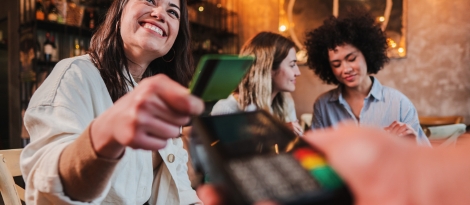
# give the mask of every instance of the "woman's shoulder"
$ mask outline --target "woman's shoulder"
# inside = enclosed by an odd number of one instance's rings
[[[56,81],[55,84],[58,85],[62,83],[80,84],[89,83],[94,81],[101,80],[101,76],[98,70],[92,62],[89,55],[82,55],[61,60],[56,64],[48,78],[53,81]]]
[[[240,111],[237,101],[233,95],[230,95],[228,98],[219,100],[213,107],[211,113],[211,115],[217,115],[228,114],[238,112]]]
[[[334,88],[330,90],[323,93],[319,95],[315,101],[315,104],[320,103],[325,103],[329,101],[333,101],[338,100],[339,96],[339,92],[338,88]]]
[[[415,109],[413,102],[404,94],[400,91],[394,88],[384,86],[383,85],[382,90],[383,95],[382,102],[389,105],[397,105],[403,110]]]
[[[382,92],[384,96],[385,100],[394,100],[403,101],[401,100],[409,101],[408,97],[400,91],[394,88],[386,86],[382,86]]]
[[[90,56],[88,55],[83,55],[81,56],[77,56],[64,59],[58,62],[55,67],[54,67],[52,72],[58,72],[63,73],[71,71],[72,72],[85,73],[98,73],[98,70],[92,62]]]
[[[35,92],[31,100],[30,104],[35,104],[39,105],[44,104],[53,104],[53,101],[56,101],[57,95],[58,93],[62,93],[65,95],[72,95],[74,92],[76,96],[80,92],[87,92],[92,89],[96,90],[104,84],[102,81],[100,74],[98,70],[91,61],[88,55],[74,57],[65,59],[58,62],[51,72]]]

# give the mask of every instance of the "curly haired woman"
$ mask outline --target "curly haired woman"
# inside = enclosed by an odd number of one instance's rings
[[[353,120],[359,125],[378,126],[393,134],[414,138],[419,145],[430,145],[420,126],[416,109],[408,98],[400,92],[394,89],[381,85],[377,78],[371,75],[378,73],[389,60],[386,53],[387,47],[387,40],[379,25],[375,24],[374,20],[369,14],[362,12],[349,13],[345,18],[331,17],[325,21],[323,25],[307,34],[306,46],[308,55],[308,65],[322,81],[328,84],[338,85],[338,87],[321,95],[314,104],[312,129],[334,126],[345,120]]]

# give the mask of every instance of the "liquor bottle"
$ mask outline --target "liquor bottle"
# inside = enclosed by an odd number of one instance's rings
[[[85,55],[86,53],[86,51],[83,40],[84,39],[80,40],[80,55]]]
[[[58,13],[57,22],[63,24],[65,23],[66,15],[67,4],[66,0],[56,0],[55,3],[56,7],[58,11]]]
[[[56,62],[60,59],[57,58],[59,57],[58,54],[58,47],[56,45],[55,40],[55,36],[53,35],[51,35],[51,42],[53,47],[52,52],[51,61]]]
[[[50,62],[52,58],[52,55],[54,51],[55,47],[55,42],[54,44],[51,40],[51,35],[48,31],[46,34],[46,39],[44,43],[44,59],[46,62]]]
[[[90,12],[89,27],[90,29],[94,29],[95,27],[94,12],[92,9]]]
[[[36,13],[36,19],[39,20],[45,20],[45,10],[41,0],[37,0],[35,5],[36,9],[35,7]]]
[[[80,46],[77,38],[76,40],[75,38],[74,43],[74,56],[79,56],[80,54]]]
[[[36,54],[35,55],[36,60],[40,60],[42,56],[41,53],[43,52],[39,41],[36,37],[35,50]]]
[[[47,14],[47,19],[50,21],[57,22],[59,14],[59,13],[54,1],[51,1],[49,8],[48,15]]]
[[[3,38],[3,32],[4,31],[0,30],[0,44],[6,44]]]

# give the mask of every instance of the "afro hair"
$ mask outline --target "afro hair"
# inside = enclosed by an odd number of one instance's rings
[[[380,25],[375,24],[374,20],[369,13],[363,12],[352,12],[342,18],[331,17],[324,21],[323,25],[312,31],[307,33],[307,39],[305,43],[307,51],[308,59],[307,64],[321,80],[328,84],[340,84],[334,75],[329,60],[328,51],[334,49],[338,46],[349,44],[355,47],[361,51],[366,61],[368,74],[375,74],[382,69],[385,63],[389,61],[387,54],[388,44],[384,32],[381,30]]]

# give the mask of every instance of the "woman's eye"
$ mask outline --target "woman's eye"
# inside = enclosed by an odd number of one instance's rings
[[[340,67],[340,64],[332,64],[333,69],[334,68],[336,68]]]
[[[350,62],[352,62],[356,60],[356,57],[349,59]]]
[[[153,4],[154,4],[154,0],[146,0],[146,2]]]
[[[170,10],[169,13],[174,16],[178,19],[179,19],[179,15],[178,12],[177,12],[174,10]]]

